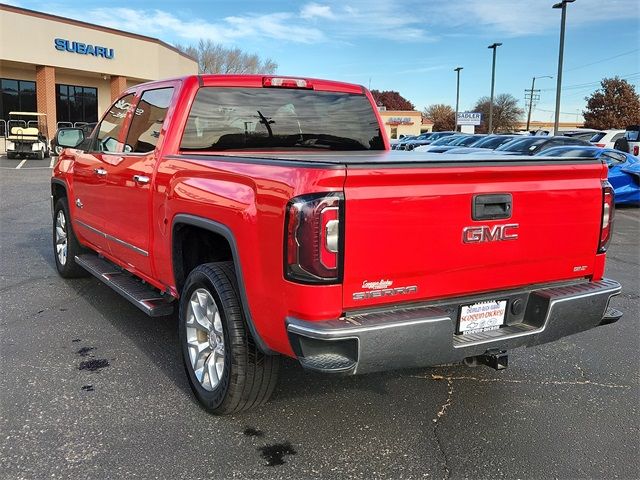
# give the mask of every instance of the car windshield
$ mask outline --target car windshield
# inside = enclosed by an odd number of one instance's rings
[[[472,144],[474,148],[479,148],[494,149],[501,145],[515,139],[513,137],[501,136],[487,136],[489,137],[484,137],[476,143]]]
[[[584,148],[577,148],[557,147],[555,148],[551,148],[540,153],[535,156],[544,157],[560,157],[583,158],[598,158],[598,156],[601,152],[600,149]]]
[[[458,140],[465,137],[453,136],[455,135],[448,135],[450,136],[446,136],[438,138],[431,143],[431,146],[436,146],[451,145],[457,140]]]
[[[542,144],[548,141],[548,137],[529,137],[522,139],[516,139],[506,143],[500,146],[495,150],[499,151],[504,151],[518,153],[530,153]]]
[[[355,150],[383,150],[384,146],[378,122],[373,109],[366,95],[296,89],[231,88],[205,87],[198,91],[187,120],[181,143],[181,149],[191,151],[229,151],[317,149],[342,151]]]

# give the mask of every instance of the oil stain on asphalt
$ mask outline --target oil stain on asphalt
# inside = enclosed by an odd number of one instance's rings
[[[94,391],[94,389],[93,385],[85,385],[80,388],[84,391],[86,391],[91,392],[89,391]]]
[[[243,432],[245,436],[261,437],[265,434],[262,431],[253,427],[247,427]]]
[[[289,441],[272,445],[268,445],[258,448],[261,453],[261,457],[267,461],[266,466],[272,466],[282,465],[286,463],[283,456],[288,455],[296,455],[297,453]]]
[[[81,362],[77,369],[82,370],[87,370],[93,372],[99,371],[104,368],[108,367],[110,364],[107,359],[91,359],[86,361]]]
[[[89,356],[89,352],[96,349],[94,348],[96,347],[82,347],[82,348],[75,352],[79,355],[83,357]]]

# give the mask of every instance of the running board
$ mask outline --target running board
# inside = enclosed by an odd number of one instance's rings
[[[169,315],[174,312],[172,297],[161,295],[157,290],[133,276],[127,272],[120,269],[113,264],[94,254],[82,254],[75,257],[76,263],[124,297],[149,316],[155,317]]]

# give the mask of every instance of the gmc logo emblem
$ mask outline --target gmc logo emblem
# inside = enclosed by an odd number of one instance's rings
[[[462,239],[463,243],[477,243],[499,241],[517,240],[519,234],[515,231],[519,228],[519,224],[505,224],[503,225],[496,225],[492,227],[488,226],[475,226],[462,228]]]

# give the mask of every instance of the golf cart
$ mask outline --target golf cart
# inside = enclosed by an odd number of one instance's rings
[[[32,112],[10,112],[7,124],[8,130],[8,135],[6,139],[6,151],[8,159],[14,159],[19,156],[26,157],[32,157],[41,160],[49,156],[49,143],[47,127],[47,119],[45,114]]]

